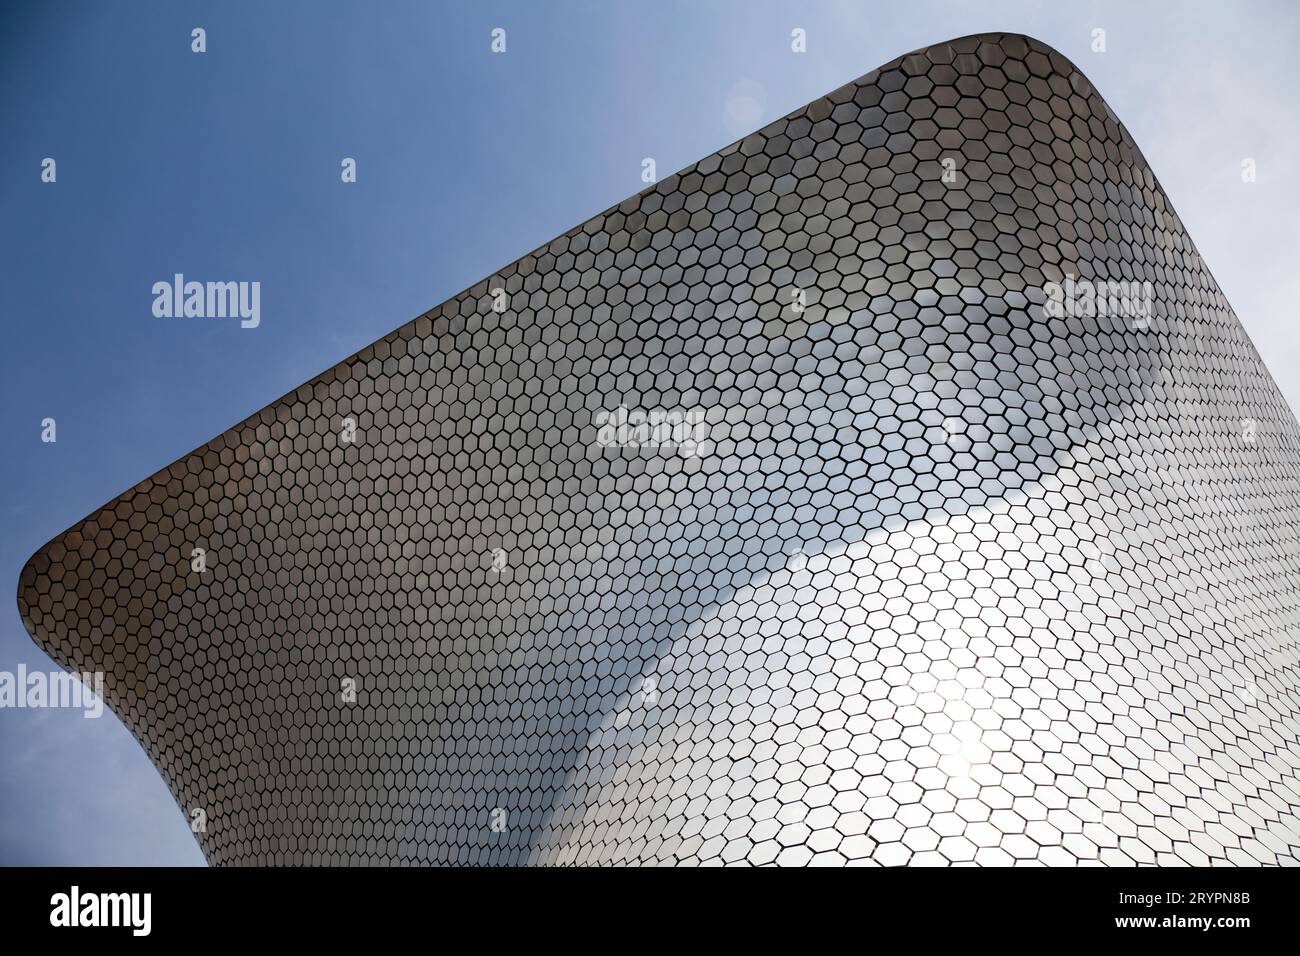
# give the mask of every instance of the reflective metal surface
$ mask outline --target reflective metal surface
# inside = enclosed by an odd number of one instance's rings
[[[109,701],[154,759],[187,814],[202,811],[202,849],[213,864],[480,863],[1277,864],[1300,856],[1296,552],[1299,524],[1296,423],[1129,135],[1071,63],[1034,40],[999,33],[946,43],[903,57],[603,213],[376,343],[134,488],[42,549],[21,574],[19,608],[36,641],[69,667],[106,670]],[[1052,309],[1052,290],[1080,282],[1149,283],[1150,300]]]

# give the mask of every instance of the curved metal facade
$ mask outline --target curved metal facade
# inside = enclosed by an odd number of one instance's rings
[[[1296,422],[1127,132],[1072,63],[1031,38],[997,34],[944,43],[898,59],[601,214],[360,352],[129,491],[40,550],[21,574],[19,608],[35,640],[65,666],[106,671],[108,702],[140,739],[187,813],[203,811],[202,847],[211,863],[1295,863],[1300,852]],[[1105,281],[1151,292],[1146,303],[1107,298]]]

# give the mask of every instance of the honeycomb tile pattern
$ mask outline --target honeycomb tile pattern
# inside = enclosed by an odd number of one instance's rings
[[[1298,436],[1296,422],[1129,135],[1075,66],[1034,39],[994,33],[943,43],[900,58],[606,211],[353,356],[134,488],[41,549],[20,575],[19,610],[36,641],[67,667],[106,671],[109,702],[151,755],[186,813],[207,816],[199,841],[212,864],[1294,864],[1300,856],[1297,631]],[[1152,283],[1151,315],[1048,315],[1045,288],[1068,278]]]

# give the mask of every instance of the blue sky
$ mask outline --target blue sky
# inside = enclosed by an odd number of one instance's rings
[[[0,413],[9,442],[0,461],[0,573],[11,596],[24,561],[47,540],[132,485],[368,343],[640,188],[641,158],[654,156],[661,177],[911,49],[970,33],[1003,29],[1037,36],[1077,62],[1133,134],[1294,409],[1300,406],[1300,338],[1294,334],[1300,213],[1300,94],[1293,74],[1300,10],[1288,3],[730,2],[306,3],[7,3],[0,15]],[[0,864],[202,864],[184,818],[146,756],[113,715],[85,721],[77,711],[0,710]],[[151,285],[178,272],[197,279],[260,281],[262,325],[153,318]],[[11,597],[0,603],[0,670],[52,667],[26,635]],[[791,28],[807,30],[808,54],[789,52]],[[357,159],[358,183],[340,183],[341,158]],[[493,27],[507,29],[508,53],[488,51]],[[58,420],[58,444],[41,444],[40,421]],[[58,183],[40,183],[42,158],[57,159]],[[208,53],[191,53],[190,30],[207,29]],[[1240,182],[1242,158],[1256,159],[1258,182]],[[1094,27],[1107,29],[1106,53],[1089,51]]]

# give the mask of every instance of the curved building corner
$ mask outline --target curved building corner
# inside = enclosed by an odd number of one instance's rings
[[[39,550],[20,575],[19,610],[35,641],[67,668],[105,672],[107,701],[149,752],[186,814],[202,813],[201,847],[211,864],[835,863],[914,864],[1293,864],[1300,860],[1300,689],[1297,660],[1300,443],[1295,420],[1129,134],[1080,72],[1057,52],[1023,35],[988,34],[935,45],[895,60],[598,215],[347,359],[125,493]]]

